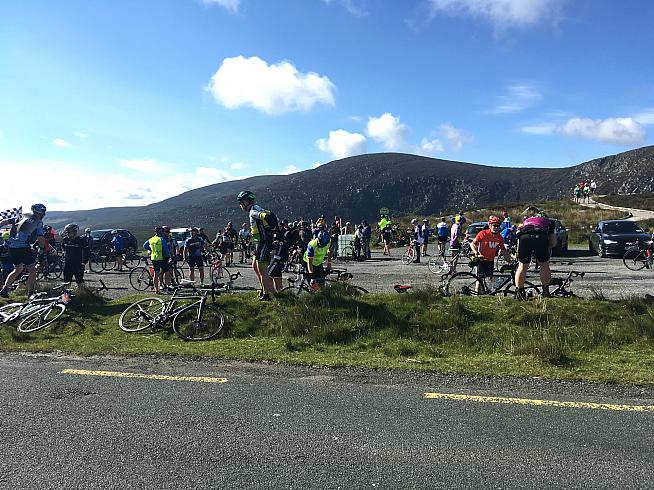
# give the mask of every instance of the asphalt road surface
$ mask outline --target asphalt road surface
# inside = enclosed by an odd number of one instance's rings
[[[613,258],[601,258],[590,255],[587,249],[578,248],[569,250],[565,257],[552,257],[551,264],[554,277],[563,277],[569,271],[585,272],[585,277],[574,280],[571,289],[580,296],[591,297],[598,295],[611,299],[617,299],[633,295],[642,296],[647,293],[654,294],[654,270],[643,269],[637,272],[628,270],[621,259]],[[391,258],[385,257],[379,252],[373,252],[372,260],[363,262],[335,261],[334,267],[346,269],[353,274],[353,283],[362,286],[371,292],[392,292],[395,284],[413,285],[419,287],[431,286],[437,287],[441,284],[440,277],[431,273],[425,259],[419,264],[405,265],[399,260],[404,249],[393,249]],[[112,271],[99,274],[92,273],[86,275],[90,285],[95,286],[99,285],[98,280],[102,279],[111,289],[106,294],[110,297],[118,297],[137,293],[129,284],[128,272],[117,273]],[[235,264],[230,267],[232,273],[239,272],[243,275],[235,282],[236,289],[242,292],[251,291],[257,288],[256,278],[250,264]],[[530,271],[527,280],[539,284],[538,274]],[[460,265],[457,270],[470,270],[467,266]],[[184,269],[185,278],[189,278],[189,270]]]
[[[122,359],[100,358],[87,359],[2,353],[0,360],[2,395],[0,399],[0,489],[125,488],[343,488],[652,488],[654,484],[654,395],[650,389],[528,380],[471,378],[347,370],[140,358]]]

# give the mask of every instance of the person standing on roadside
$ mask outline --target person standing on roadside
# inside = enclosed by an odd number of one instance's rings
[[[411,222],[413,229],[413,241],[415,249],[415,258],[412,263],[420,263],[420,254],[424,239],[422,233],[422,226],[418,222],[418,220],[414,218]]]
[[[251,233],[249,229],[249,225],[243,222],[242,227],[239,231],[239,239],[238,237],[240,255],[239,258],[239,263],[243,264],[245,262],[249,259],[249,249],[251,238]]]
[[[274,288],[272,280],[268,274],[268,268],[272,249],[273,235],[278,227],[278,221],[276,215],[271,211],[267,210],[255,203],[256,198],[253,192],[249,191],[241,191],[237,196],[237,200],[241,209],[248,214],[250,221],[250,226],[253,240],[258,244],[252,262],[253,269],[259,280],[261,291],[259,301],[269,301]]]
[[[143,249],[150,252],[150,257],[154,273],[153,277],[154,289],[157,294],[160,294],[162,287],[165,286],[164,281],[164,276],[170,269],[170,264],[166,257],[170,258],[170,253],[167,242],[164,235],[164,230],[162,226],[157,226],[155,229],[155,235],[143,243]]]
[[[431,228],[430,228],[428,219],[423,219],[422,232],[423,239],[422,254],[424,256],[429,256],[428,252],[427,254],[428,248],[428,243],[429,237],[431,233]]]
[[[372,231],[370,226],[365,219],[362,221],[363,231],[363,240],[362,238],[363,255],[364,259],[371,259],[371,247],[370,247]]]
[[[597,185],[597,184],[594,179],[593,179],[590,184],[591,195],[593,195],[596,193]]]
[[[443,217],[437,226],[437,233],[438,247],[439,255],[444,257],[445,253],[446,245],[450,237],[450,230],[445,217]]]
[[[83,238],[86,240],[89,251],[89,259],[86,263],[85,267],[86,271],[90,273],[92,265],[91,264],[91,258],[90,253],[92,249],[93,243],[93,238],[91,234],[92,229],[87,227],[86,229],[85,227],[85,233]]]
[[[78,225],[74,223],[68,223],[64,229],[64,237],[62,241],[62,246],[64,253],[65,261],[63,271],[63,282],[70,282],[74,276],[76,283],[80,286],[84,284],[84,276],[85,264],[89,261],[90,252],[88,242],[85,238],[77,236],[78,229]]]
[[[185,261],[188,263],[190,271],[190,280],[195,282],[195,276],[194,274],[195,268],[198,268],[201,286],[204,287],[204,266],[202,253],[205,249],[207,244],[203,239],[199,237],[199,231],[195,226],[191,230],[191,236],[185,240],[184,245],[183,253]]]
[[[524,286],[527,269],[534,256],[538,263],[541,282],[543,289],[543,296],[549,296],[549,286],[551,279],[551,272],[549,263],[550,257],[550,250],[557,244],[557,238],[554,232],[554,222],[546,217],[544,212],[535,206],[529,206],[525,211],[525,218],[518,228],[518,257],[519,263],[515,278],[517,288],[516,297],[522,300],[526,299]]]

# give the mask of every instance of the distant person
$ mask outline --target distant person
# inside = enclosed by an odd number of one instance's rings
[[[334,221],[329,231],[330,235],[331,245],[332,249],[331,250],[331,255],[334,259],[338,259],[338,244],[339,236],[341,232],[340,226],[338,221]]]
[[[525,211],[526,217],[518,228],[518,256],[519,264],[515,278],[517,289],[516,295],[518,299],[526,299],[524,286],[527,268],[534,257],[539,265],[539,272],[544,296],[549,296],[549,286],[551,279],[551,272],[549,263],[550,257],[550,250],[557,244],[557,238],[554,232],[554,222],[546,217],[543,211],[534,206],[529,206]]]
[[[420,263],[421,248],[424,242],[424,239],[422,233],[422,227],[419,223],[417,219],[413,218],[411,222],[413,229],[413,242],[415,249],[415,257],[412,263]]]
[[[502,252],[506,261],[510,263],[513,259],[507,250],[503,239],[499,232],[501,222],[499,217],[495,216],[490,216],[488,220],[489,229],[484,229],[478,233],[471,243],[471,249],[474,254],[480,258],[477,267],[477,274],[482,281],[493,277],[495,266],[495,258],[498,254],[498,252]],[[479,294],[482,285],[477,281],[476,290]]]
[[[429,256],[428,251],[428,244],[429,238],[431,234],[431,229],[429,225],[429,220],[427,219],[423,219],[422,232],[423,237],[422,254],[424,256]]]
[[[183,255],[186,262],[188,263],[190,271],[190,280],[195,282],[195,269],[198,269],[201,286],[204,286],[204,277],[205,279],[203,256],[202,254],[208,244],[200,237],[198,228],[194,227],[191,230],[191,236],[185,240],[184,244]]]
[[[0,238],[0,255],[1,271],[1,275],[0,279],[3,285],[8,275],[14,270],[14,265],[11,259],[9,252],[8,244],[7,240],[9,239],[10,235],[10,231],[5,231]]]
[[[28,272],[27,287],[27,294],[31,295],[34,291],[36,276],[36,259],[31,247],[35,243],[44,250],[46,246],[46,241],[44,237],[44,230],[42,221],[46,212],[46,207],[41,203],[30,206],[32,213],[25,213],[20,219],[14,218],[7,219],[0,222],[0,227],[11,225],[10,237],[6,240],[10,257],[14,265],[14,269],[6,278],[3,286],[0,290],[0,297],[7,298],[9,288],[26,268]]]
[[[596,193],[597,185],[597,184],[594,179],[593,179],[590,184],[591,195],[593,195]]]
[[[371,241],[372,231],[371,227],[365,219],[361,223],[363,227],[363,238],[362,242],[363,252],[363,259],[371,259]]]
[[[381,236],[383,244],[383,255],[391,256],[390,247],[392,240],[393,235],[392,226],[389,220],[383,229],[381,229]]]
[[[91,233],[92,229],[87,227],[86,229],[85,227],[85,232],[83,237],[86,241],[89,249],[89,253],[92,250],[93,246],[93,238]],[[90,257],[85,266],[86,270],[86,271],[90,273],[92,265],[91,264],[91,259]]]
[[[84,284],[84,275],[85,265],[88,261],[90,256],[90,250],[86,239],[77,235],[79,227],[74,223],[68,223],[64,229],[64,237],[62,241],[62,246],[65,261],[63,271],[63,282],[70,282],[74,276],[76,283],[80,286]]]
[[[503,211],[503,220],[500,226],[500,232],[508,228],[512,227],[511,219],[507,211]]]
[[[251,233],[249,229],[249,225],[243,222],[241,230],[239,230],[239,241],[238,239],[239,247],[239,263],[243,263],[247,261],[250,257],[249,248],[251,240]]]
[[[583,193],[584,202],[587,203],[590,201],[590,189],[589,185],[585,185],[587,186],[584,186]]]
[[[582,191],[580,186],[578,185],[576,185],[574,189],[574,193],[575,203],[579,204],[581,200],[582,195]]]
[[[227,266],[231,265],[233,261],[233,255],[236,245],[237,245],[238,235],[237,231],[233,228],[233,224],[230,220],[226,227],[225,232],[229,237],[228,248],[226,262]]]
[[[125,253],[125,249],[124,240],[117,230],[113,229],[111,233],[112,235],[111,246],[114,253],[116,257],[117,267],[117,271],[122,271],[123,262],[123,258]]]
[[[354,247],[356,260],[361,260],[361,258],[363,247],[364,233],[363,229],[363,225],[359,224],[355,232]]]
[[[461,246],[462,226],[461,222],[458,220],[458,216],[454,218],[454,222],[450,230],[450,249],[458,250]]]
[[[446,244],[449,240],[450,236],[450,230],[445,217],[443,217],[437,225],[437,235],[438,247],[439,255],[444,256],[445,254]]]
[[[170,268],[164,273],[163,280],[165,287],[170,288],[176,280],[173,275],[172,268],[174,268],[176,261],[181,258],[179,254],[179,247],[176,240],[171,234],[171,230],[169,226],[163,225],[163,237],[167,244],[166,254],[164,256],[166,261],[170,264]]]

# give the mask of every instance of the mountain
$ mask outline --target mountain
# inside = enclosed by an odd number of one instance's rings
[[[77,222],[80,226],[93,228],[122,227],[139,230],[148,230],[160,223],[174,226],[203,225],[211,232],[231,221],[239,223],[247,220],[234,199],[238,192],[245,189],[252,190],[264,207],[274,210],[280,218],[296,219],[300,217],[314,218],[323,213],[328,219],[337,214],[351,221],[377,218],[381,207],[388,207],[394,215],[434,215],[506,202],[544,201],[569,196],[576,182],[590,177],[598,181],[598,192],[654,192],[654,145],[564,168],[523,168],[497,167],[443,160],[407,154],[393,153],[366,154],[334,161],[313,169],[289,175],[269,175],[210,185],[143,207],[107,208],[86,211],[48,212],[48,222],[56,227],[68,222]]]

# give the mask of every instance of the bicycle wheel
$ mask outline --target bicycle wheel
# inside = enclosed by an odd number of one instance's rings
[[[18,325],[17,330],[22,333],[30,333],[46,327],[56,320],[65,312],[66,306],[60,303],[52,303],[43,306],[24,317]]]
[[[219,266],[221,267],[216,267],[211,270],[211,277],[212,283],[226,282],[230,280],[230,272],[225,266]]]
[[[0,324],[7,322],[9,317],[11,317],[23,309],[24,305],[23,303],[11,303],[0,307]]]
[[[139,266],[140,266],[142,257],[134,254],[129,255],[129,254],[125,256],[124,265],[129,269],[133,269]]]
[[[444,257],[440,255],[430,257],[428,264],[428,269],[434,274],[441,275],[449,273],[450,269],[450,265]]]
[[[637,271],[641,270],[646,267],[647,263],[647,259],[643,251],[639,250],[628,250],[624,255],[623,260],[624,264],[628,269],[633,271]]]
[[[124,310],[119,319],[119,325],[120,329],[126,332],[138,332],[154,325],[154,321],[156,317],[164,312],[165,307],[165,303],[162,299],[155,297],[140,300],[130,305]]]
[[[525,294],[526,298],[532,298],[541,296],[541,291],[540,287],[526,280],[524,284]],[[506,287],[503,291],[503,295],[507,297],[515,297],[517,290],[516,286],[511,281]]]
[[[180,267],[175,267],[172,273],[174,284],[179,285],[182,279],[184,279],[184,273],[182,268]]]
[[[406,265],[412,263],[414,259],[415,251],[413,247],[407,249],[405,253],[402,257],[402,263]]]
[[[129,275],[129,279],[131,286],[135,289],[139,291],[144,291],[153,287],[153,280],[149,270],[150,269],[143,267],[132,269]]]
[[[342,251],[339,251],[339,258],[346,260],[353,260],[355,257],[355,252],[354,248],[350,245],[345,245],[347,246],[344,246]]]
[[[369,291],[362,287],[339,281],[340,286],[338,287],[345,290],[346,294],[356,296],[364,294],[369,294]]]
[[[468,272],[460,272],[451,276],[448,280],[445,287],[445,293],[448,295],[457,295],[476,296],[485,294],[485,289],[483,282],[479,294],[477,291],[477,283],[480,281],[478,277],[472,273]]]
[[[110,255],[107,255],[100,257],[100,265],[102,270],[105,271],[110,271],[116,268],[117,264],[116,258],[114,254]]]
[[[280,293],[288,293],[293,295],[298,296],[302,294],[306,294],[310,292],[310,290],[308,286],[304,285],[290,285],[292,286],[287,286],[281,289]]]
[[[208,340],[216,336],[223,329],[225,320],[223,313],[216,305],[210,305],[203,302],[199,301],[181,310],[173,319],[173,329],[178,336],[185,340],[199,341]]]

